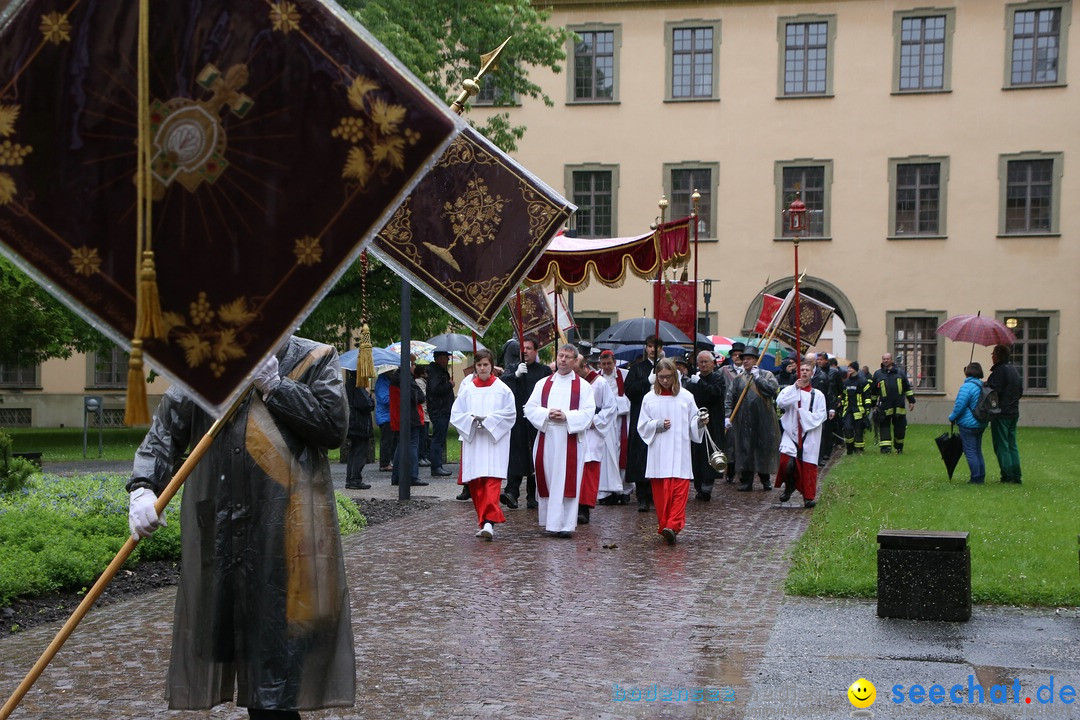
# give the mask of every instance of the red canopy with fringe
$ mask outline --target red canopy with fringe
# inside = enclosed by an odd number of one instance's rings
[[[662,224],[655,230],[641,236],[603,239],[587,238],[571,238],[564,235],[556,236],[526,278],[527,283],[544,284],[554,281],[556,287],[577,291],[586,287],[593,278],[606,286],[616,288],[622,286],[629,271],[644,279],[656,279],[657,270],[687,264],[690,254],[690,216]]]

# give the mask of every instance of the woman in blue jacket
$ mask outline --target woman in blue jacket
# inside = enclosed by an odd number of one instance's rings
[[[952,413],[949,416],[949,421],[958,425],[964,453],[970,469],[971,475],[970,483],[983,484],[985,479],[985,464],[982,452],[982,438],[986,424],[976,419],[973,412],[980,400],[984,374],[980,363],[972,362],[965,369],[965,380],[958,392]]]

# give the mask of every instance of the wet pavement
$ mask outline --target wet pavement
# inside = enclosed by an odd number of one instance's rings
[[[689,502],[686,529],[674,547],[660,542],[653,513],[638,513],[635,506],[600,507],[570,540],[548,536],[538,525],[535,511],[509,511],[493,542],[478,541],[472,503],[452,501],[460,489],[451,478],[431,478],[426,468],[419,475],[431,485],[412,488],[414,498],[444,500],[433,509],[374,526],[344,540],[357,652],[358,678],[356,706],[303,714],[312,718],[832,718],[849,716],[848,684],[862,676],[877,684],[876,717],[1028,717],[1080,717],[1078,705],[1023,703],[1054,675],[1056,695],[1065,684],[1080,688],[1080,635],[1076,607],[1066,611],[976,607],[970,623],[925,623],[877,619],[875,602],[786,598],[782,592],[789,548],[807,526],[808,511],[776,508],[777,492],[736,493],[732,486],[718,485],[712,503]],[[22,702],[12,718],[245,718],[247,713],[229,704],[206,712],[168,712],[163,699],[174,591],[169,589],[92,611]],[[1021,682],[1020,704],[893,703],[892,686],[965,684],[969,673],[988,687]],[[60,627],[53,623],[0,639],[0,698],[7,698]],[[397,498],[388,475],[369,467],[364,476],[373,489],[347,492],[362,497]],[[335,484],[344,487],[344,466],[334,464]]]

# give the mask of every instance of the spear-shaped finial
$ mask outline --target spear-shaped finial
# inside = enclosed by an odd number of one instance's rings
[[[506,39],[502,44],[492,51],[481,56],[481,66],[475,78],[463,80],[463,89],[451,105],[451,109],[459,115],[463,112],[465,104],[471,96],[478,94],[480,87],[480,81],[486,73],[494,69],[500,54],[512,37]]]

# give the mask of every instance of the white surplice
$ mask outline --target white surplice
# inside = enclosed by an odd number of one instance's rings
[[[601,466],[601,474],[598,497],[602,498],[612,494],[629,494],[634,486],[625,483],[625,469],[620,467],[620,459],[622,451],[622,429],[624,423],[629,423],[630,401],[625,394],[625,382],[628,372],[622,368],[615,368],[611,375],[600,374],[606,383],[615,401],[617,409],[616,417],[605,434],[606,450]],[[619,394],[619,382],[616,375],[621,378],[624,389],[623,393]],[[629,436],[629,427],[626,432]]]
[[[510,447],[510,432],[516,420],[516,413],[513,392],[498,378],[488,387],[478,387],[471,376],[462,383],[451,409],[450,422],[457,430],[462,443],[462,480],[465,484],[478,477],[506,478]],[[483,427],[477,427],[476,418],[483,418]]]
[[[648,457],[645,472],[646,479],[675,477],[673,478],[693,479],[691,455],[691,442],[702,442],[704,427],[698,422],[698,410],[692,393],[684,389],[676,395],[658,395],[654,389],[645,396],[637,426],[640,436],[648,447]],[[671,427],[666,431],[661,428],[664,419],[671,420]],[[710,422],[718,421],[713,417]]]
[[[799,434],[801,428],[803,447],[801,459],[806,463],[817,464],[819,457],[823,423],[827,417],[827,402],[822,392],[814,388],[811,392],[802,391],[795,385],[790,385],[783,388],[777,398],[777,407],[783,411],[781,425],[783,430],[779,450],[783,453],[796,458]]]
[[[551,532],[574,531],[577,525],[578,501],[586,452],[583,433],[591,424],[595,411],[592,386],[586,381],[571,372],[565,375],[557,374],[551,376],[552,382],[546,406],[541,401],[548,377],[538,382],[524,408],[524,415],[539,432],[533,448],[534,461],[542,433],[544,437],[543,464],[549,497],[538,497],[539,523]],[[577,443],[576,490],[573,497],[564,497],[566,482],[567,448],[569,442]],[[572,382],[576,378],[579,384],[579,402],[577,410],[570,410]],[[560,409],[566,416],[565,422],[554,422],[549,419],[550,409]]]

